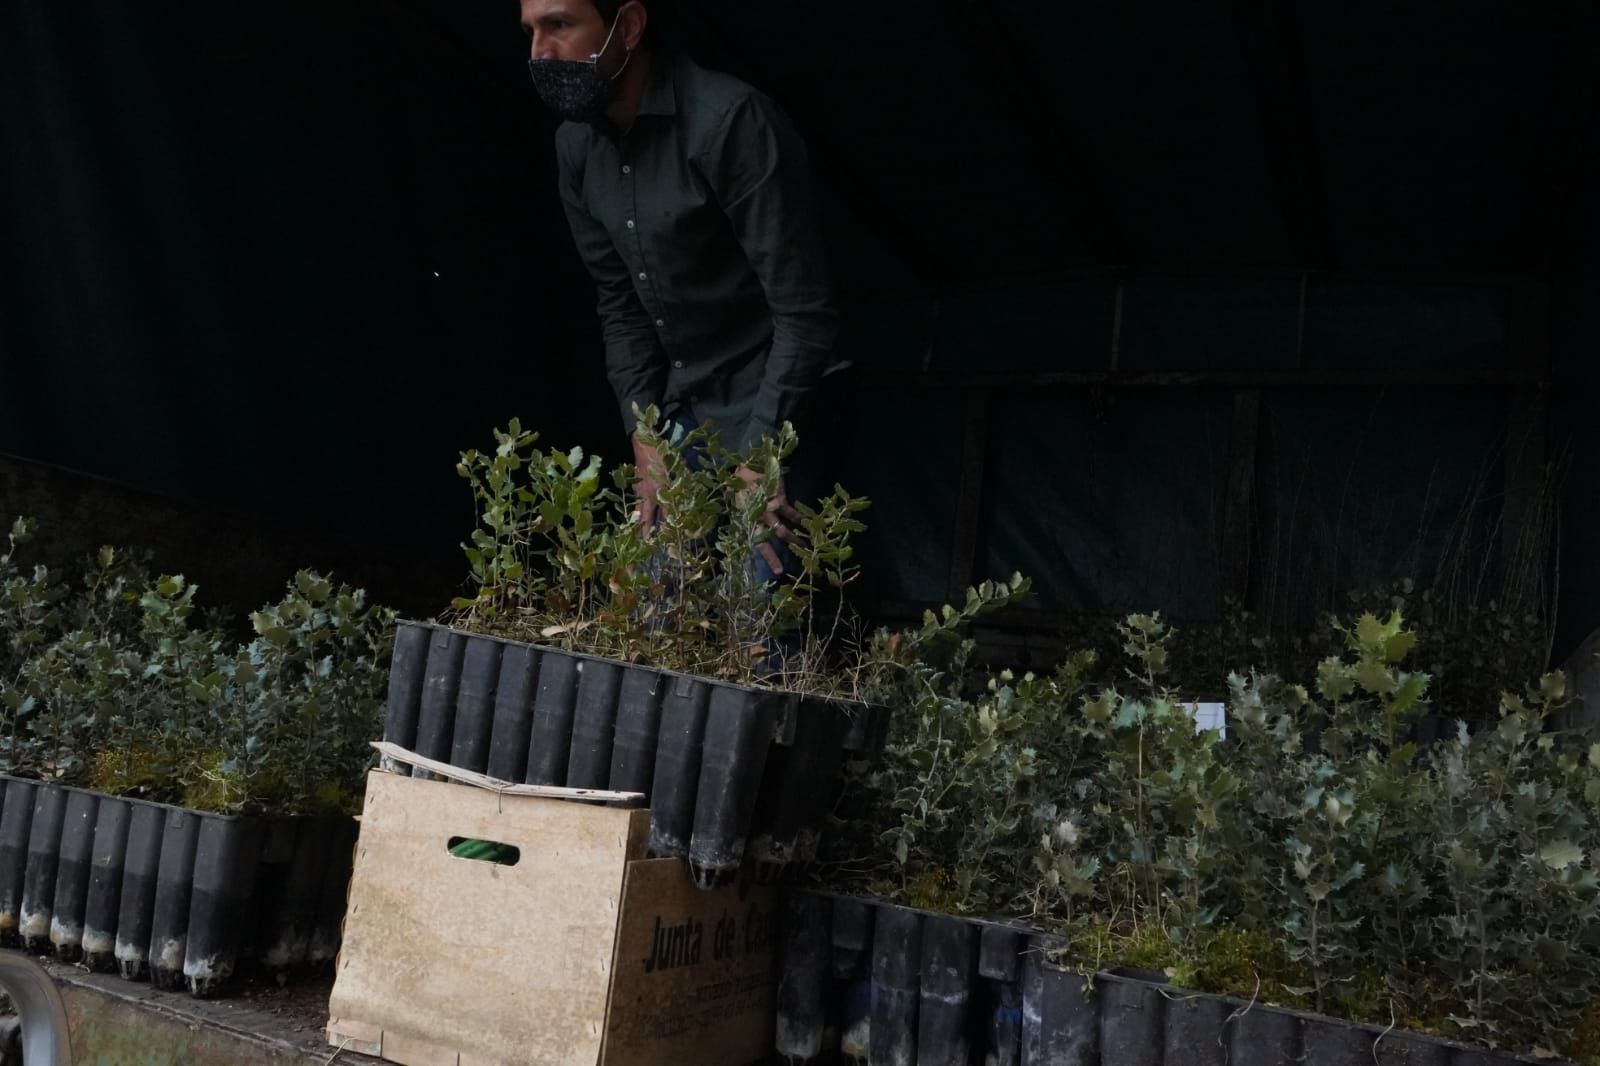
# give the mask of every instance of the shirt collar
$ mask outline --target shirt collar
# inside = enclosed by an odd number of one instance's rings
[[[653,115],[672,116],[677,114],[678,100],[675,72],[676,60],[669,53],[657,51],[651,57],[650,78],[642,95],[637,115]]]

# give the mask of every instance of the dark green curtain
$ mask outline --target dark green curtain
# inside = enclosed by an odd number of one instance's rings
[[[403,4],[139,4],[90,1],[82,4],[14,3],[0,11],[0,294],[0,449],[150,487],[373,536],[457,536],[469,512],[452,472],[454,451],[486,441],[490,425],[516,414],[559,439],[614,448],[617,428],[585,413],[605,410],[591,299],[550,192],[550,132],[523,82],[514,8],[493,52],[480,50],[420,8]]]
[[[529,89],[515,4],[429,0],[245,3],[16,0],[0,7],[0,450],[289,521],[451,557],[471,518],[453,458],[514,414],[555,442],[618,454],[621,440],[603,374],[590,286],[574,256],[553,188],[552,128]],[[1503,291],[1494,285],[1314,282],[1301,335],[1298,268],[1594,276],[1595,213],[1578,191],[1600,179],[1592,118],[1572,101],[1592,98],[1593,19],[1567,4],[1459,18],[1440,39],[1429,15],[1302,2],[1265,67],[1244,8],[1065,6],[1006,0],[966,19],[865,4],[841,24],[792,5],[656,0],[671,41],[774,94],[805,133],[823,194],[824,224],[847,312],[846,352],[869,374],[1081,372],[1117,364],[1122,371],[1484,369],[1510,358]],[[1037,577],[1042,605],[1068,611],[1145,607],[1209,614],[1220,595],[1216,538],[1231,415],[1223,391],[1014,390],[997,393],[977,576],[1023,570]],[[1397,502],[1368,525],[1366,559],[1335,562],[1340,582],[1392,574],[1470,486],[1502,425],[1498,396],[1349,391],[1268,394],[1263,407],[1261,523],[1288,551],[1329,551],[1345,482]],[[958,390],[863,387],[842,410],[840,482],[874,499],[863,588],[884,599],[940,599],[948,577],[965,400]],[[1561,367],[1592,366],[1591,283],[1574,280],[1552,326]],[[1567,536],[1565,566],[1596,585],[1580,536]],[[1561,396],[1570,425],[1591,423],[1576,395]],[[1292,94],[1272,79],[1299,69]],[[981,79],[954,76],[991,59]]]

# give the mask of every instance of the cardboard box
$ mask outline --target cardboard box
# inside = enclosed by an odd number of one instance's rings
[[[778,916],[774,889],[740,884],[716,891],[698,891],[681,859],[645,859],[650,813],[561,800],[500,794],[474,787],[374,771],[370,776],[327,1032],[329,1044],[411,1066],[487,1066],[491,1064],[579,1064],[605,1066],[729,1066],[769,1055],[773,1042],[775,954]],[[515,865],[503,865],[455,857],[448,849],[459,838],[495,841],[521,849]]]

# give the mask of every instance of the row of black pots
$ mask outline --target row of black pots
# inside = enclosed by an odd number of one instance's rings
[[[656,856],[686,858],[702,888],[731,880],[748,858],[767,875],[815,856],[818,839],[847,752],[872,752],[882,745],[888,719],[880,709],[740,685],[416,622],[397,625],[387,704],[385,739],[429,758],[508,781],[643,793],[652,811],[650,846]]]
[[[1421,1036],[1174,988],[1155,975],[1103,972],[1088,974],[1049,962],[1061,941],[1016,924],[965,919],[849,897],[796,890],[786,899],[775,1049],[789,1063],[863,1062],[876,1066],[1267,1066],[1493,1066],[1529,1060]]]
[[[257,964],[280,975],[302,967],[330,965],[338,950],[357,827],[352,818],[229,817],[0,774],[0,945],[43,955],[202,997],[221,994],[242,966]]]

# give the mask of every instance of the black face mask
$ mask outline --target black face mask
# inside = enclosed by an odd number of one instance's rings
[[[538,94],[545,105],[565,120],[593,124],[602,118],[612,99],[615,83],[631,61],[631,51],[617,73],[609,77],[599,71],[599,61],[609,46],[619,20],[614,20],[602,49],[585,60],[529,59],[529,70]]]

